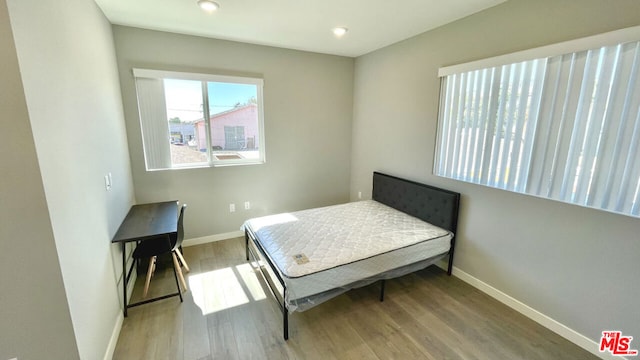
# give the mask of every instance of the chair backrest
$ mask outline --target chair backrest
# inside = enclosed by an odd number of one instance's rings
[[[174,244],[173,245],[173,249],[179,248],[181,246],[184,239],[184,224],[183,226],[184,213],[187,206],[187,204],[183,204],[181,207],[178,219],[177,230],[177,236]]]

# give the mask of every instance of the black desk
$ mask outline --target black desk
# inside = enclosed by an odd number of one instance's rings
[[[136,262],[134,260],[127,272],[126,269],[126,245],[128,242],[151,241],[165,241],[169,242],[171,234],[177,234],[178,212],[178,206],[177,201],[162,202],[136,205],[132,206],[119,228],[111,243],[122,243],[123,285],[124,316],[126,317],[128,308],[140,305],[174,296],[180,296],[181,303],[183,301],[181,291],[163,296],[131,304],[127,304],[127,286],[134,267]]]

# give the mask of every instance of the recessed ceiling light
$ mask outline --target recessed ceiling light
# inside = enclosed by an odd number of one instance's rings
[[[208,12],[212,12],[218,9],[220,5],[216,2],[211,0],[198,0],[197,3],[199,7],[203,10]]]
[[[336,37],[340,37],[344,36],[347,32],[349,30],[345,27],[337,27],[333,29],[333,32]]]

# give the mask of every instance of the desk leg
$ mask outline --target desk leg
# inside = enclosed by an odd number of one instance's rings
[[[122,272],[123,280],[122,278],[123,288],[123,307],[124,317],[127,317],[128,313],[127,312],[127,281],[126,256],[126,242],[122,242]]]

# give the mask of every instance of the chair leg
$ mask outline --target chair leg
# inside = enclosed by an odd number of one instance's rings
[[[149,259],[148,271],[147,272],[144,289],[143,296],[145,298],[147,297],[150,281],[155,269],[156,256],[154,256]]]
[[[154,256],[153,267],[151,273],[152,278],[153,276],[155,273],[155,272],[157,265],[157,256]]]
[[[181,283],[184,289],[184,291],[188,291],[187,285],[185,280],[179,263],[175,252],[172,252],[172,256],[174,264],[175,269],[177,273]]]
[[[183,301],[182,291],[181,290],[175,265],[172,269],[174,274],[174,278],[177,290],[177,293],[179,296],[181,304]]]
[[[186,271],[186,272],[190,272],[190,270],[180,250],[176,248],[175,251],[176,255],[177,255],[180,262],[184,267]]]

